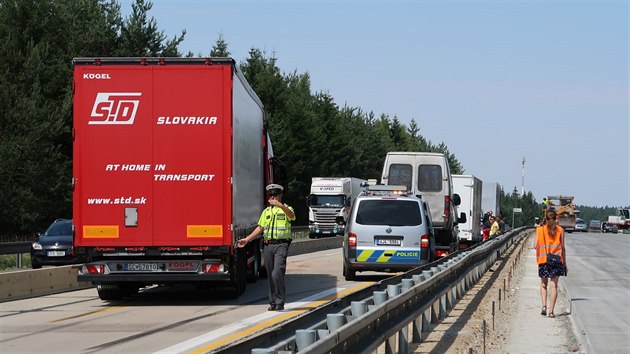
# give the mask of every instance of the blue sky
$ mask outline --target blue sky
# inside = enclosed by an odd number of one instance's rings
[[[240,62],[246,59],[250,48],[255,47],[277,57],[280,69],[285,72],[310,73],[313,91],[326,91],[340,104],[397,117],[407,125],[413,117],[419,125],[423,136],[435,143],[445,142],[467,171],[484,181],[499,182],[508,193],[515,187],[521,192],[521,160],[526,157],[524,187],[540,201],[544,196],[562,194],[574,195],[577,204],[595,206],[630,206],[630,128],[628,79],[629,1],[261,1],[156,0],[150,13],[169,39],[186,29],[187,33],[180,49],[207,56],[219,35],[223,34],[233,58]],[[131,0],[120,1],[125,16],[131,12]]]

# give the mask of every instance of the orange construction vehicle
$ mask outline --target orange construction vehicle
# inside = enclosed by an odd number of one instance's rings
[[[576,219],[576,212],[573,201],[575,197],[571,196],[566,196],[561,195],[557,196],[548,196],[547,199],[548,203],[543,205],[543,216],[542,221],[546,220],[544,213],[548,210],[553,210],[556,212],[558,219],[557,221],[558,225],[566,229],[572,229],[575,227]]]

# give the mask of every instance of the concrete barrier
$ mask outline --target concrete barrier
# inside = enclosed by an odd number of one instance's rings
[[[0,302],[39,296],[61,292],[88,288],[92,286],[90,283],[77,281],[77,270],[71,266],[61,266],[57,267],[50,267],[34,270],[23,270],[0,273]]]
[[[291,256],[320,251],[329,249],[340,248],[342,244],[343,237],[337,236],[333,237],[314,239],[302,239],[292,242],[289,248],[289,256]]]
[[[77,269],[72,266],[60,266],[56,267],[47,267],[35,270],[23,270],[6,272],[0,273],[0,302],[8,301],[62,292],[88,288],[92,287],[91,283],[87,282],[77,282]],[[337,248],[341,247],[343,237],[338,236],[318,239],[299,239],[293,242],[289,249],[289,255],[291,256]]]

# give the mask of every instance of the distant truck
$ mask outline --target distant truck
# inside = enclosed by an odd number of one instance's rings
[[[482,181],[472,175],[452,175],[454,192],[460,196],[461,202],[457,210],[466,214],[466,222],[459,224],[459,242],[460,248],[465,248],[475,244],[482,240],[481,227],[480,223],[482,212],[481,203],[482,205]]]
[[[263,106],[231,58],[79,58],[74,60],[73,193],[74,247],[76,253],[88,259],[79,269],[78,280],[93,282],[102,300],[114,300],[134,294],[142,287],[155,284],[193,283],[205,286],[223,285],[230,296],[236,297],[245,290],[247,281],[255,281],[261,269],[260,241],[241,250],[235,244],[255,228],[266,200],[265,186],[275,180],[271,143],[265,128]]]
[[[357,197],[363,190],[362,183],[367,181],[362,179],[351,177],[313,177],[310,190],[310,194],[307,198],[307,202],[309,209],[309,238],[315,238],[329,236],[344,235],[344,226],[350,212],[352,204]],[[340,224],[336,222],[338,215],[343,217],[344,223]]]
[[[617,209],[618,214],[613,216],[608,216],[608,219],[601,224],[601,230],[604,232],[612,232],[616,233],[620,230],[625,230],[630,229],[630,209]]]
[[[437,258],[442,257],[454,252],[458,249],[458,223],[466,223],[466,213],[461,213],[458,217],[457,208],[461,201],[459,196],[453,189],[453,182],[447,157],[441,153],[417,152],[388,152],[384,164],[381,181],[385,185],[407,185],[414,195],[421,195],[424,201],[428,203],[431,214],[436,241],[435,251]]]
[[[557,195],[555,196],[548,196],[547,198],[548,204],[543,204],[543,212],[542,221],[546,220],[544,213],[548,210],[553,210],[556,212],[558,225],[566,229],[574,230],[575,226],[577,217],[575,212],[574,201],[574,197],[566,195]]]
[[[489,211],[491,211],[493,215],[501,215],[501,187],[498,183],[494,182],[490,182],[482,181],[482,215]]]

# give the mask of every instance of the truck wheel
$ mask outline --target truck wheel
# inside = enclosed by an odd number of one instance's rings
[[[244,292],[246,288],[247,278],[247,261],[245,252],[243,249],[239,249],[235,257],[234,262],[230,276],[230,281],[232,289],[229,291],[229,297],[236,298]]]
[[[252,283],[256,283],[260,275],[261,269],[261,253],[260,249],[257,244],[253,248],[253,256],[252,254],[253,260],[252,264],[247,270],[247,282]]]
[[[126,289],[122,288],[120,284],[114,283],[110,283],[106,284],[97,284],[97,291],[100,299],[105,301],[120,300],[126,295]]]

